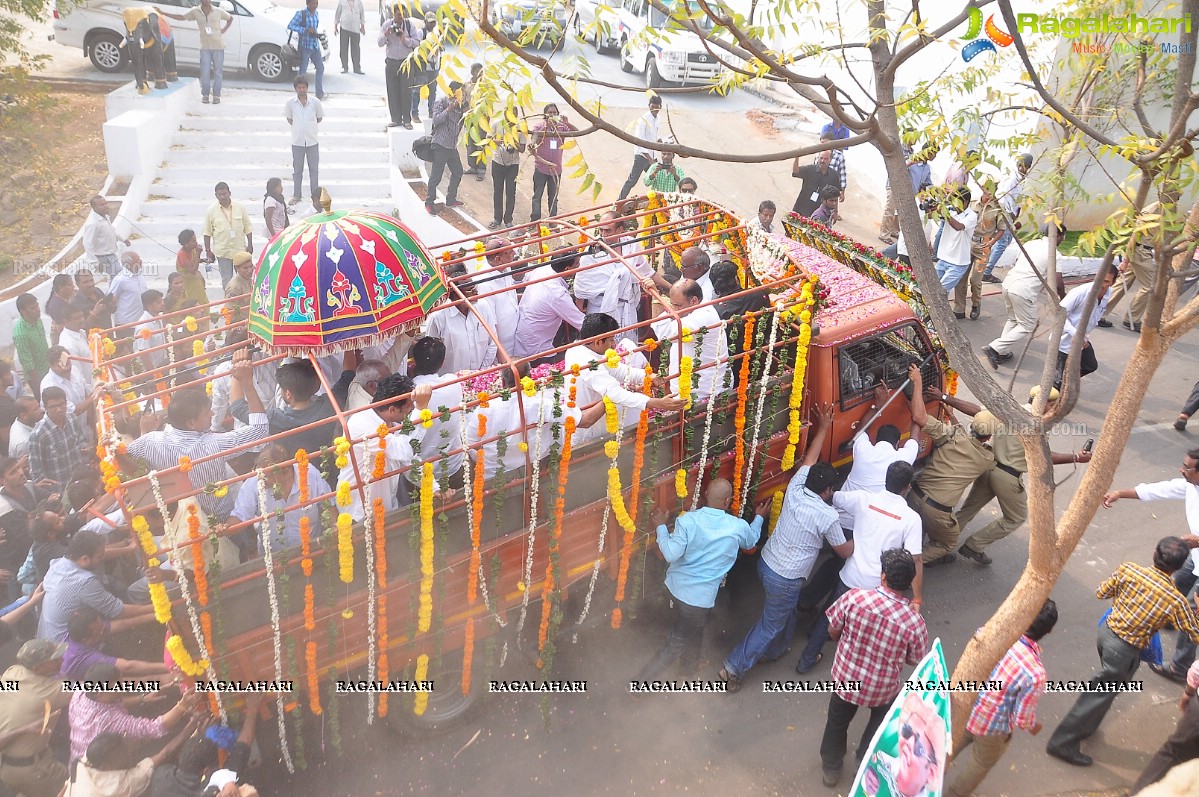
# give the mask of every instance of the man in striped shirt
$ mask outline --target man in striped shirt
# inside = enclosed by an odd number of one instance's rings
[[[1169,624],[1199,642],[1199,622],[1194,609],[1177,589],[1171,577],[1184,563],[1189,555],[1188,544],[1178,537],[1165,537],[1157,544],[1152,568],[1129,562],[1122,564],[1112,576],[1101,584],[1096,594],[1099,599],[1113,598],[1113,608],[1100,628],[1097,645],[1102,669],[1089,681],[1092,688],[1113,688],[1128,682],[1139,667],[1141,654],[1155,633]],[[1094,760],[1079,751],[1079,743],[1095,732],[1115,699],[1116,691],[1093,691],[1082,694],[1050,738],[1047,748],[1048,754],[1076,766],[1090,766]]]
[[[1002,683],[1002,690],[980,693],[967,720],[967,735],[963,746],[972,744],[970,758],[948,789],[948,797],[970,797],[1007,749],[1015,729],[1023,729],[1036,736],[1043,727],[1036,717],[1037,703],[1046,686],[1047,674],[1041,659],[1039,641],[1052,630],[1058,619],[1057,607],[1053,599],[1048,599],[1029,628],[996,665],[988,680]]]

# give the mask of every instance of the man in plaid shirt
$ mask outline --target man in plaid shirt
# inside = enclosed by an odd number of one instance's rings
[[[903,594],[911,585],[916,573],[915,561],[908,551],[897,547],[881,554],[882,573],[880,586],[872,590],[853,589],[842,596],[827,610],[830,638],[839,641],[831,673],[839,688],[830,697],[828,715],[820,749],[824,785],[831,787],[837,785],[847,747],[847,730],[860,706],[868,708],[870,715],[857,750],[858,764],[903,684],[903,664],[916,664],[929,648],[927,628],[922,617]]]
[[[288,26],[288,30],[298,36],[297,48],[299,56],[298,74],[305,74],[310,59],[314,69],[316,96],[318,100],[324,100],[326,95],[323,89],[323,78],[324,72],[323,53],[318,29],[319,23],[318,0],[307,0],[305,9],[296,12]]]
[[[1188,545],[1180,537],[1165,537],[1156,545],[1153,568],[1126,562],[1108,579],[1101,584],[1096,594],[1099,599],[1113,598],[1113,608],[1099,630],[1097,645],[1102,669],[1089,681],[1091,687],[1099,690],[1114,689],[1128,682],[1139,667],[1141,654],[1155,633],[1169,624],[1199,642],[1199,622],[1194,609],[1177,589],[1171,577],[1185,562],[1189,555]],[[1095,732],[1115,699],[1117,691],[1093,691],[1083,693],[1050,738],[1047,749],[1050,755],[1077,766],[1090,766],[1094,760],[1079,751],[1079,743]]]
[[[1057,607],[1053,599],[1048,599],[1029,628],[996,665],[988,680],[1002,683],[1002,690],[981,692],[972,709],[967,722],[967,735],[963,746],[972,744],[970,759],[956,777],[946,793],[952,797],[970,797],[1004,753],[1016,728],[1023,729],[1036,736],[1043,726],[1036,718],[1037,703],[1046,686],[1047,674],[1041,659],[1039,641],[1052,630],[1058,619]]]

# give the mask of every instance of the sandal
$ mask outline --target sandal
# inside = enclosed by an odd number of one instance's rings
[[[732,694],[737,692],[741,689],[742,683],[740,678],[730,673],[723,666],[718,673],[718,679],[726,685],[725,693]]]

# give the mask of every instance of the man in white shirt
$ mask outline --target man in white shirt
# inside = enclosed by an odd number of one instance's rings
[[[1190,531],[1190,535],[1182,535],[1182,539],[1193,546],[1199,538],[1199,448],[1186,451],[1180,473],[1182,477],[1164,481],[1138,484],[1135,488],[1110,491],[1103,496],[1103,506],[1108,509],[1120,499],[1137,499],[1145,502],[1163,500],[1183,500],[1186,520]],[[1185,683],[1188,669],[1195,660],[1196,645],[1185,632],[1179,632],[1176,642],[1175,654],[1171,664],[1150,666],[1154,672],[1181,683]],[[1199,548],[1193,547],[1187,562],[1173,577],[1179,591],[1186,594],[1188,603],[1194,605],[1199,595],[1199,584],[1194,575],[1199,554]]]
[[[1092,287],[1090,283],[1079,285],[1069,291],[1060,306],[1067,312],[1059,344],[1056,385],[1060,390],[1064,376],[1067,360],[1074,338],[1081,334],[1085,341],[1080,353],[1080,378],[1098,370],[1097,358],[1088,336],[1094,329],[1106,309],[1110,289],[1118,273],[1114,266],[1109,268],[1103,279],[1101,289],[1094,308],[1087,318],[1085,328],[1083,326],[1082,313]]]
[[[646,396],[642,391],[644,372],[621,363],[614,368],[606,363],[606,351],[615,349],[617,324],[611,316],[601,313],[593,313],[586,316],[580,329],[580,337],[585,341],[567,349],[565,360],[568,388],[572,377],[569,373],[575,364],[580,368],[579,376],[575,378],[576,404],[579,408],[587,408],[607,397],[617,408],[620,425],[627,426],[637,422],[644,409],[657,409],[674,412],[684,409],[686,403],[680,399],[670,397],[660,398]],[[578,445],[603,437],[607,426],[598,424],[586,429],[581,429],[575,433],[574,442]],[[593,370],[592,363],[599,363]]]
[[[875,442],[871,442],[867,433],[858,436],[853,445],[853,463],[850,473],[841,489],[842,493],[858,491],[874,493],[884,490],[886,473],[891,464],[898,461],[914,464],[919,452],[918,429],[914,429],[908,440],[900,444],[901,434],[895,425],[887,424],[877,429]],[[842,527],[851,531],[855,529],[853,513],[846,510],[839,510]]]
[[[757,216],[749,223],[750,227],[758,229],[768,234],[775,233],[774,222],[777,210],[776,204],[771,200],[764,200],[759,204]]]
[[[1001,208],[1013,227],[1018,227],[1017,220],[1021,213],[1020,205],[1023,189],[1022,183],[1032,164],[1032,154],[1022,153],[1016,159],[1016,171],[1007,175],[999,184],[997,194]],[[1012,229],[1006,225],[1001,225],[1004,231],[1000,238],[992,247],[982,278],[984,282],[996,282],[1000,281],[992,273],[998,262],[1013,239]]]
[[[135,323],[144,311],[141,299],[142,295],[148,288],[145,277],[141,274],[142,262],[137,252],[127,251],[121,257],[122,269],[111,279],[109,293],[117,301],[113,316],[114,324],[119,326]],[[127,336],[132,333],[126,330],[123,335]]]
[[[462,449],[461,422],[463,399],[462,385],[453,374],[446,374],[444,370],[446,347],[441,338],[425,337],[414,342],[410,352],[413,368],[413,382],[417,387],[428,386],[432,391],[429,406],[432,416],[420,447],[420,461],[434,463],[434,471],[439,480],[447,480],[451,488],[458,489],[463,486],[463,468],[465,453]],[[413,486],[419,484],[414,474],[408,478]],[[448,410],[449,420],[442,420],[441,414]]]
[[[588,312],[603,312],[612,316],[621,328],[637,324],[643,288],[647,290],[654,281],[654,270],[645,256],[639,243],[626,240],[622,218],[619,214],[609,211],[601,216],[596,236],[597,240],[580,260],[580,264],[584,269],[574,276],[574,294],[577,299],[586,300]],[[635,340],[635,332],[624,332],[617,337]]]
[[[72,366],[76,378],[85,383],[90,384],[94,381],[92,355],[84,328],[87,312],[81,304],[73,302],[68,307],[64,316],[64,326],[59,338],[59,344],[67,350],[72,359]]]
[[[633,132],[635,137],[643,141],[656,142],[660,141],[658,116],[662,106],[662,98],[654,93],[648,100],[648,111],[637,120]],[[634,146],[634,158],[630,174],[620,192],[619,199],[624,200],[651,165],[658,160],[658,152],[638,144]]]
[[[564,252],[553,256],[548,264],[537,268],[530,272],[525,280],[526,287],[519,303],[519,322],[514,345],[514,356],[518,358],[534,357],[543,354],[554,347],[554,339],[564,321],[577,329],[581,327],[585,315],[577,306],[560,274],[575,268],[579,260],[578,252]]]
[[[298,202],[303,195],[301,191],[304,164],[307,159],[311,189],[313,194],[320,186],[318,177],[319,167],[319,144],[317,139],[318,125],[323,119],[323,107],[319,99],[308,97],[308,76],[300,73],[292,82],[297,96],[289,99],[285,105],[285,116],[291,129],[291,144],[293,164],[293,199]]]
[[[654,322],[651,327],[657,340],[671,340],[669,369],[672,376],[670,384],[672,394],[679,395],[679,380],[680,356],[687,356],[691,358],[698,383],[691,392],[694,399],[702,402],[723,391],[728,363],[727,337],[721,327],[721,318],[713,305],[698,306],[703,302],[702,290],[694,280],[684,278],[672,285],[668,299],[679,315],[684,332],[681,343],[679,326],[673,317],[665,316]],[[697,352],[696,337],[700,329],[704,330],[702,344]]]
[[[161,292],[152,289],[144,292],[142,298],[144,310],[134,331],[134,351],[140,354],[144,371],[152,371],[162,368],[168,363],[167,349],[160,348],[156,351],[149,351],[166,343],[166,326],[161,317],[164,307],[164,299]]]
[[[938,258],[936,268],[942,287],[947,291],[952,291],[969,268],[971,260],[971,240],[978,221],[978,214],[971,206],[971,193],[968,187],[961,185],[957,189],[951,202],[952,212],[945,219],[945,226],[935,253]]]
[[[430,430],[424,428],[420,421],[420,412],[428,407],[433,391],[428,385],[420,387],[414,386],[412,378],[393,373],[380,381],[375,399],[386,403],[379,407],[354,413],[347,419],[348,439],[367,438],[355,443],[353,453],[358,465],[358,471],[365,479],[373,471],[376,454],[379,450],[377,434],[380,424],[395,427],[407,418],[414,426],[412,433],[404,433],[393,427],[386,438],[385,461],[385,472],[389,473],[419,463],[421,458],[413,453],[412,443],[426,439]],[[372,481],[366,489],[367,499],[372,505],[375,498],[382,499],[385,512],[399,508],[400,475],[394,474],[377,481]],[[362,520],[365,512],[358,489],[350,489],[351,503],[347,510],[356,522]],[[340,470],[339,481],[344,481],[356,488],[358,480],[353,460]],[[413,474],[411,478],[419,480],[418,474]]]
[[[1001,334],[981,350],[993,369],[998,369],[1000,363],[1009,360],[1032,332],[1038,321],[1038,305],[1049,271],[1050,245],[1046,227],[1042,229],[1042,237],[1023,243],[1023,251],[1002,282],[1002,292],[1007,309],[1007,320]],[[1057,239],[1060,246],[1066,231],[1065,227],[1059,225]]]
[[[922,523],[919,514],[909,507],[905,498],[914,477],[914,467],[907,462],[897,461],[888,466],[885,477],[885,489],[877,492],[853,491],[836,491],[832,497],[833,508],[854,515],[853,550],[841,569],[839,581],[827,605],[831,604],[852,589],[876,589],[880,584],[882,551],[901,547],[911,553],[916,565],[916,575],[912,583],[913,607],[918,610],[922,604],[923,565],[922,560]],[[798,672],[807,672],[821,660],[823,644],[829,639],[827,618],[822,610],[819,615],[800,658]]]
[[[355,376],[347,392],[346,409],[352,410],[367,406],[374,403],[379,383],[382,379],[392,373],[391,369],[382,360],[374,359],[368,359],[360,362],[355,371]]]
[[[519,320],[519,305],[520,297],[515,287],[521,274],[516,275],[510,274],[510,266],[516,258],[516,250],[507,239],[496,236],[488,239],[486,243],[485,262],[480,275],[475,281],[476,292],[486,294],[475,302],[476,306],[487,305],[495,319],[494,329],[507,359],[513,357]]]
[[[489,304],[477,301],[467,302],[478,294],[472,280],[468,279],[465,264],[456,264],[446,270],[445,275],[452,296],[457,295],[457,301],[430,314],[426,323],[426,336],[442,340],[446,350],[442,371],[448,373],[479,370],[495,365],[498,345],[492,335],[497,331],[497,320]]]
[[[119,238],[109,216],[109,207],[106,197],[96,195],[90,201],[91,211],[82,229],[82,242],[85,253],[96,260],[103,272],[108,275],[116,274],[120,267],[117,251],[118,240],[128,245],[128,240]]]
[[[41,382],[38,392],[39,397],[49,387],[58,387],[65,392],[67,400],[67,413],[75,413],[77,408],[86,408],[92,389],[91,380],[84,381],[76,378],[67,350],[61,346],[50,347],[48,354],[50,370]]]
[[[40,421],[44,414],[39,401],[26,395],[16,399],[16,408],[17,416],[10,428],[9,437],[9,457],[18,458],[27,455],[29,448],[29,439],[36,424]]]

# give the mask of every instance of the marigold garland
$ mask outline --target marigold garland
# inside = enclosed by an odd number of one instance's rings
[[[342,582],[348,584],[353,582],[354,560],[354,552],[352,538],[352,528],[353,520],[351,515],[343,512],[339,514],[336,523],[338,543],[339,565],[339,575]]]
[[[344,468],[348,465],[348,455],[351,445],[345,436],[339,436],[334,439],[334,449],[336,456],[335,464],[339,469]]]
[[[422,427],[427,429],[432,427],[433,423],[433,412],[427,408],[421,410],[419,417]]]
[[[425,633],[430,629],[432,614],[432,591],[434,570],[433,503],[435,480],[432,462],[424,462],[421,471],[420,498],[419,510],[420,514],[420,546],[421,576],[418,618],[418,633]]]
[[[687,470],[684,468],[678,468],[675,474],[675,488],[676,494],[679,499],[683,499],[688,496],[687,479]]]
[[[763,365],[753,424],[754,429],[749,451],[749,457],[746,468],[739,507],[747,504],[749,490],[752,483],[752,474],[757,454],[766,397],[769,392],[768,388],[771,370],[768,360]],[[774,351],[778,332],[782,324],[781,301],[771,324],[765,351],[767,359],[771,356]]]
[[[158,581],[151,581],[148,585],[149,592],[154,611],[155,619],[164,626],[170,622],[172,615],[171,603],[165,585]],[[158,567],[160,563],[155,559],[151,559],[150,567]]]
[[[777,490],[773,495],[771,501],[771,508],[767,531],[767,536],[772,535],[780,517],[783,507],[785,490]]]
[[[610,434],[615,434],[619,429],[619,415],[618,410],[614,402],[606,396],[603,399],[605,415],[605,425],[606,431]]]
[[[643,410],[640,416],[635,439],[630,501],[632,512],[626,510],[620,490],[619,469],[609,469],[609,499],[612,503],[614,513],[621,528],[625,531],[619,563],[615,600],[618,605],[613,610],[611,617],[611,624],[614,629],[620,629],[622,621],[622,611],[620,605],[625,596],[635,533],[641,474],[644,466],[649,417],[648,410]],[[642,392],[646,395],[651,394],[653,369],[646,365]]]
[[[481,538],[481,529],[484,500],[485,474],[485,450],[480,447],[474,471],[473,496],[473,514],[471,528],[471,542],[472,548],[469,568],[467,590],[468,603],[473,606],[476,602],[479,573],[481,562],[480,548]]]
[[[145,554],[149,557],[155,556],[158,552],[157,546],[150,531],[148,523],[143,515],[135,515],[132,520],[131,525]]]
[[[186,473],[192,470],[192,464],[190,458],[187,456],[180,456],[178,460],[178,465],[180,472]]]
[[[461,689],[464,694],[469,694],[471,686],[473,657],[475,636],[475,620],[473,616],[468,617],[464,632],[464,644],[463,667],[461,682]]]
[[[183,641],[179,635],[171,635],[167,641],[167,649],[175,662],[183,673],[192,677],[200,676],[206,672],[210,664],[205,658],[198,661],[194,660]]]
[[[301,564],[303,573],[307,579],[311,577],[313,569],[313,562],[311,556],[311,520],[307,514],[303,514],[299,521],[299,530],[301,545]]]
[[[733,477],[733,492],[731,512],[734,516],[739,516],[741,508],[741,487],[744,476],[745,454],[745,438],[746,412],[748,400],[748,390],[750,378],[750,365],[753,350],[754,314],[750,313],[746,315],[739,376],[737,387],[737,403],[734,415],[734,445],[735,451]]]
[[[320,716],[323,712],[320,700],[319,677],[316,660],[317,654],[317,645],[315,641],[309,640],[306,644],[305,649],[306,667],[308,687],[309,707],[313,714]]]
[[[204,644],[206,650],[213,650],[213,631],[211,614],[206,610],[200,613],[201,628],[204,638]]]
[[[691,397],[692,391],[693,357],[688,355],[680,356],[679,387],[679,398],[686,403],[684,409],[690,409],[692,405]]]
[[[429,655],[421,653],[417,658],[414,676],[414,680],[418,682],[423,681],[427,678],[429,663]],[[428,701],[428,692],[422,690],[417,692],[415,697],[413,711],[416,716],[422,716],[427,709]]]
[[[811,313],[806,304],[800,314],[800,329],[792,375],[792,384],[788,405],[789,409],[788,436],[787,444],[782,458],[781,467],[785,473],[793,468],[802,429],[801,410],[809,349],[811,338]],[[805,285],[804,290],[807,294],[807,302],[811,303],[809,286]]]
[[[198,323],[196,318],[191,315],[187,315],[183,320],[185,328],[188,332],[194,333],[198,331]]]
[[[551,597],[556,588],[556,579],[555,572],[557,563],[558,543],[561,535],[564,516],[565,492],[573,448],[572,441],[576,426],[576,420],[573,415],[567,415],[564,425],[564,440],[559,464],[558,487],[554,510],[554,519],[548,549],[549,554],[542,594],[542,614],[538,637],[539,658],[537,664],[539,669],[544,666],[544,656],[552,610],[552,602]]]
[[[315,630],[315,593],[313,585],[310,582],[305,584],[304,599],[304,625],[305,629],[310,631]]]
[[[200,532],[200,524],[197,506],[191,502],[188,506],[188,515],[187,520],[194,575],[198,601],[201,606],[207,606],[209,600],[207,575],[203,549],[204,539]]]
[[[386,471],[386,455],[388,428],[386,424],[380,424],[377,430],[378,439],[372,474],[373,479],[378,480],[382,480]]]

